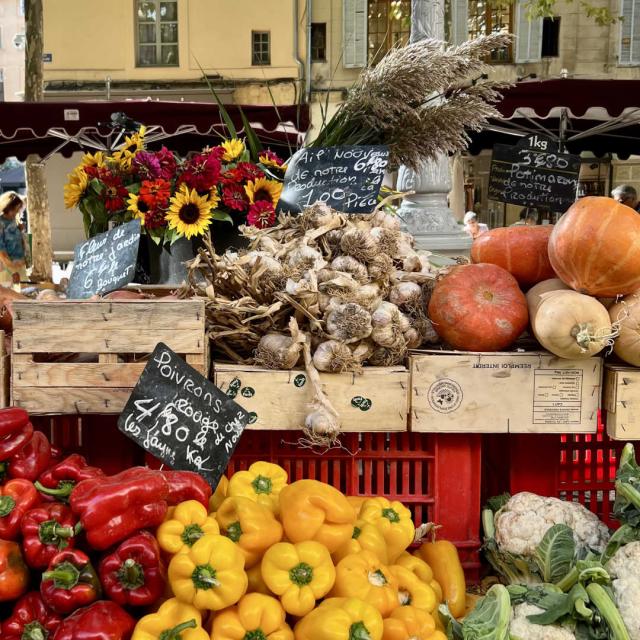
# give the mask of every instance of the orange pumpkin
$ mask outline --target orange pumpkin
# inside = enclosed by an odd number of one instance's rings
[[[436,331],[441,338],[456,349],[471,351],[500,351],[511,345],[526,328],[528,321],[527,301],[514,277],[501,267],[491,264],[470,264],[455,267],[436,283],[429,304],[428,313]]]
[[[631,208],[605,197],[585,197],[574,203],[555,225],[549,241],[549,256],[552,267],[560,278],[578,292],[603,297],[612,297],[628,294],[640,289],[640,216]]]
[[[471,250],[471,258],[474,263],[490,263],[501,267],[511,273],[521,285],[529,287],[541,281],[555,277],[548,255],[548,241],[554,226],[548,225],[542,226],[520,226],[497,228],[479,236],[474,240]]]

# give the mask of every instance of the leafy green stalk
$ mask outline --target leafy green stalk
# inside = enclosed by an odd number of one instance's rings
[[[640,465],[636,462],[635,452],[633,444],[629,443],[624,446],[621,456],[615,482],[616,494],[616,499],[614,505],[614,516],[623,523],[635,527],[640,527]]]
[[[600,584],[592,583],[586,587],[587,594],[601,616],[606,622],[609,629],[611,640],[631,640],[623,620],[612,598]]]

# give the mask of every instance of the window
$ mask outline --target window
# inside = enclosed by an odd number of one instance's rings
[[[542,47],[541,56],[544,58],[559,56],[559,46],[560,18],[558,17],[543,17],[542,34]]]
[[[162,1],[158,0],[137,0],[137,12],[136,16],[137,28],[137,66],[178,66],[178,4],[177,0]]]
[[[312,62],[323,62],[327,60],[326,51],[326,23],[312,23],[311,28],[311,58]]]
[[[496,33],[513,33],[513,18],[512,5],[504,3],[495,3],[488,0],[468,0],[468,38],[473,39],[485,35]],[[510,46],[500,49],[496,49],[490,54],[489,62],[504,63],[512,62],[512,49]]]
[[[620,46],[619,55],[619,63],[622,65],[640,65],[640,0],[621,0]]]
[[[264,32],[252,31],[252,65],[259,66],[270,65],[270,32]]]
[[[368,0],[368,64],[375,64],[380,61],[389,50],[396,46],[402,46],[408,43],[410,35],[411,21],[411,0]]]
[[[19,0],[19,15],[24,16],[25,14],[25,0]]]

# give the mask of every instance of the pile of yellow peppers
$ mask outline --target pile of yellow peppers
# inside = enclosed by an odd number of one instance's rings
[[[408,550],[416,535],[410,511],[400,503],[381,498],[348,498],[331,486],[315,480],[300,480],[289,484],[286,470],[268,462],[256,462],[247,470],[222,479],[210,501],[209,510],[196,501],[183,502],[171,510],[157,532],[158,543],[168,557],[169,595],[156,612],[139,619],[131,640],[446,640],[437,616],[437,605],[445,599],[454,616],[462,616],[465,609],[465,579],[456,549],[449,541],[425,542],[412,554]]]

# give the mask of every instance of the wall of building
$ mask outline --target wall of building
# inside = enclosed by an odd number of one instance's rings
[[[21,101],[24,88],[24,50],[16,48],[14,41],[15,35],[24,34],[24,18],[20,10],[20,0],[0,0],[0,68],[4,81],[4,101]]]

